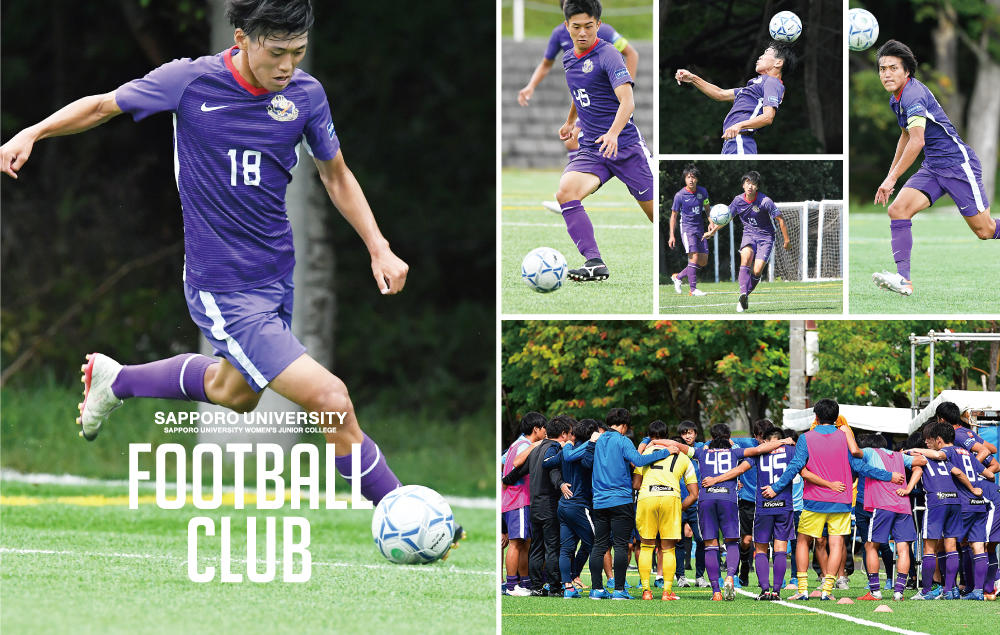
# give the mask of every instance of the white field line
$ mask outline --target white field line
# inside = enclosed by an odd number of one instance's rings
[[[60,475],[37,473],[23,473],[6,468],[0,470],[0,481],[7,481],[31,484],[77,486],[128,487],[128,480],[103,480],[67,474]],[[450,506],[469,509],[496,509],[497,505],[495,498],[480,498],[444,496]],[[144,489],[155,489],[154,482],[140,482],[140,487]],[[256,488],[245,486],[244,491],[249,494],[256,494]],[[232,493],[236,490],[231,486],[225,486],[221,489],[226,493]],[[346,494],[338,494],[336,500],[349,500],[350,496]],[[325,497],[321,492],[319,499],[325,501]]]
[[[527,227],[565,228],[565,223],[538,223],[516,222],[503,222],[502,226]],[[598,229],[640,229],[648,231],[652,229],[650,225],[614,225],[594,224],[593,226]]]
[[[908,635],[930,635],[919,631],[913,631],[838,613],[826,611],[808,605],[804,602],[792,603],[784,601],[775,601],[769,603],[779,605],[791,608],[803,610],[825,615],[857,624],[877,628],[888,631]],[[752,598],[757,598],[753,593],[740,589],[735,589],[736,593]]]
[[[729,303],[684,305],[662,304],[661,309],[697,308],[714,307],[735,306],[735,302],[727,302]],[[750,306],[755,306],[777,304],[786,304],[793,301],[788,300],[783,301],[756,301]],[[827,303],[831,301],[829,300],[795,300],[794,303]],[[829,298],[841,299],[839,295],[834,295]],[[752,312],[752,309],[747,310]]]
[[[0,553],[5,553],[17,555],[42,555],[111,558],[168,560],[187,565],[187,559],[163,554],[143,554],[112,552],[99,552],[12,548],[8,547],[0,547]],[[376,570],[409,571],[448,573],[490,576],[496,576],[496,571],[486,571],[464,570],[451,566],[447,568],[439,566],[415,566],[384,564],[336,563],[312,561],[311,565],[338,568],[357,567]],[[211,558],[200,558],[200,562],[216,563],[221,560]],[[247,559],[233,558],[232,562],[245,564]],[[277,559],[275,564],[280,564],[281,560]],[[257,559],[257,563],[265,562]]]

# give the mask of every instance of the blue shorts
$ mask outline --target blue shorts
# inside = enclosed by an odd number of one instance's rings
[[[708,240],[702,238],[705,232],[704,228],[697,226],[686,226],[681,223],[681,239],[686,254],[697,253],[708,254]]]
[[[519,508],[503,512],[507,527],[508,539],[527,539],[531,538],[531,524],[529,518],[530,507],[526,506]]]
[[[757,155],[757,149],[756,141],[752,135],[738,134],[735,138],[725,140],[721,153],[724,155],[730,154],[735,155]]]
[[[924,539],[960,538],[963,532],[961,504],[942,504],[929,506],[924,515],[924,525],[922,529],[922,535]]]
[[[195,289],[185,282],[185,296],[191,317],[213,347],[217,356],[225,358],[241,373],[254,391],[259,392],[307,350],[292,333],[291,328],[294,287],[290,272],[287,278],[254,289],[230,292],[212,292]]]
[[[593,174],[598,177],[602,185],[614,176],[624,183],[633,197],[642,203],[653,199],[653,176],[650,168],[648,150],[640,139],[640,143],[619,149],[617,157],[607,158],[601,155],[596,147],[581,148],[578,154],[570,160],[563,172],[579,172]]]
[[[913,542],[917,538],[915,525],[912,515],[889,511],[876,508],[872,512],[867,541],[880,544],[887,544],[891,539],[897,542]]]
[[[989,208],[989,200],[983,187],[981,167],[977,157],[973,156],[970,161],[956,166],[930,169],[923,166],[906,181],[904,187],[916,189],[924,193],[932,204],[946,193],[952,198],[959,209],[961,215],[969,217]]]
[[[702,536],[704,540],[716,540],[721,530],[724,539],[731,540],[739,538],[739,516],[737,502],[721,499],[709,499],[699,502],[699,519]]]
[[[745,247],[750,246],[755,253],[754,259],[768,262],[770,259],[775,240],[775,235],[765,235],[752,233],[744,230],[741,244],[739,249],[741,250]]]

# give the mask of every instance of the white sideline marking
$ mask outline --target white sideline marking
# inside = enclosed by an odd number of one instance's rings
[[[57,475],[40,473],[22,473],[18,471],[4,468],[0,470],[0,481],[8,481],[32,484],[81,486],[128,487],[128,480],[106,480],[84,477],[68,474]],[[479,498],[444,496],[450,506],[469,509],[497,509],[496,499],[483,497]],[[154,488],[156,484],[143,482],[140,487],[150,489]],[[226,493],[231,493],[236,490],[231,486],[225,486],[221,489]],[[245,492],[249,494],[256,494],[256,489],[252,487],[245,487]],[[337,500],[349,500],[349,495],[337,496]],[[320,494],[320,499],[325,500],[324,494]]]
[[[694,308],[713,307],[734,306],[736,302],[726,302],[728,303],[684,305],[663,304],[660,309]],[[840,300],[840,295],[834,295],[826,300],[795,300],[794,303],[829,303],[832,299]],[[755,301],[751,306],[767,305],[774,304],[785,304],[791,301]]]
[[[80,552],[61,550],[27,549],[0,547],[0,553],[8,553],[18,555],[61,555],[91,557],[140,559],[158,559],[175,561],[184,564],[188,563],[186,558],[178,558],[170,555],[152,554],[143,554],[112,552]],[[313,561],[312,566],[323,566],[339,568],[356,567],[379,570],[408,571],[432,571],[444,573],[451,573],[496,576],[496,571],[485,571],[463,570],[457,568],[452,565],[448,568],[436,567],[396,565],[390,564],[374,564],[334,563]],[[201,558],[202,562],[217,562],[217,560],[210,558]],[[247,563],[246,559],[233,558],[234,562]],[[280,564],[280,558],[275,562]],[[257,560],[259,564],[265,561]]]
[[[561,228],[566,228],[564,223],[555,224],[553,223],[538,223],[516,222],[503,222],[502,226],[529,227],[538,227]],[[612,225],[594,224],[593,227],[600,229],[640,229],[647,230],[651,229],[651,225]]]
[[[838,613],[826,611],[811,606],[807,606],[805,602],[792,603],[784,601],[773,601],[769,604],[777,604],[782,606],[814,612],[858,624],[873,627],[892,632],[908,635],[930,635],[919,631],[913,631]],[[740,589],[735,589],[736,592],[751,598],[757,598],[753,593]]]

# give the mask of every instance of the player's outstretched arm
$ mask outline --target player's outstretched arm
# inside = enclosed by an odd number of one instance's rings
[[[765,106],[761,114],[744,121],[735,123],[725,130],[722,136],[725,139],[733,139],[744,129],[758,129],[764,127],[773,123],[776,113],[776,109],[769,106]]]
[[[803,468],[800,473],[800,474],[804,480],[814,485],[825,488],[830,489],[839,493],[845,491],[845,483],[838,481],[829,481],[824,479],[807,468]]]
[[[910,168],[924,147],[924,128],[919,126],[913,126],[901,134],[890,170],[882,183],[877,190],[875,198],[875,204],[886,205],[895,188],[895,184],[899,177]]]
[[[708,231],[703,234],[702,238],[705,239],[711,238],[718,230],[721,226],[717,225],[710,219],[709,222],[709,226]]]
[[[750,462],[742,461],[735,467],[722,474],[715,477],[704,477],[702,480],[702,485],[707,488],[721,482],[732,480],[737,478],[749,470],[751,467]]]
[[[675,80],[679,83],[691,83],[702,93],[714,100],[721,101],[734,101],[736,92],[732,89],[723,89],[706,81],[695,74],[685,69],[678,69],[675,74]]]
[[[13,178],[17,179],[17,173],[30,156],[34,143],[45,138],[79,133],[104,123],[122,112],[115,100],[114,92],[84,97],[69,104],[40,122],[21,131],[0,147],[0,170]]]
[[[906,487],[897,489],[895,493],[901,497],[905,497],[909,495],[915,487],[918,482],[919,482],[924,470],[915,463],[911,473],[911,477]]]
[[[518,92],[518,103],[522,106],[527,106],[531,99],[535,90],[540,83],[547,75],[553,67],[554,59],[547,59],[543,58],[533,72],[529,82]]]
[[[394,294],[403,290],[408,272],[408,265],[391,251],[389,244],[380,231],[370,207],[359,184],[343,158],[342,151],[338,151],[335,157],[329,160],[314,160],[322,181],[332,202],[363,240],[370,254],[373,275],[382,294]]]

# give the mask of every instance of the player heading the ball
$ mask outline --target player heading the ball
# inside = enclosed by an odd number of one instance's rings
[[[785,90],[782,80],[783,74],[790,71],[796,61],[791,45],[775,41],[771,43],[757,59],[755,69],[759,76],[752,79],[742,88],[723,89],[684,69],[677,69],[674,79],[679,83],[691,83],[702,93],[716,101],[732,101],[733,105],[723,122],[723,146],[721,154],[757,154],[756,142],[753,136],[756,130],[773,123],[778,108],[782,103]]]
[[[896,181],[914,162],[923,150],[924,160],[919,170],[908,179],[893,202],[888,205],[892,250],[897,270],[895,274],[885,271],[873,274],[873,282],[881,288],[907,296],[914,292],[910,273],[912,246],[912,218],[946,193],[953,199],[965,221],[979,239],[1000,239],[1000,224],[990,216],[989,201],[983,186],[980,161],[973,149],[962,140],[945,112],[927,86],[916,79],[917,64],[914,54],[907,45],[890,39],[877,52],[879,78],[885,90],[891,94],[889,102],[901,131],[894,156],[887,175],[875,193],[874,204],[886,205],[895,190]]]

